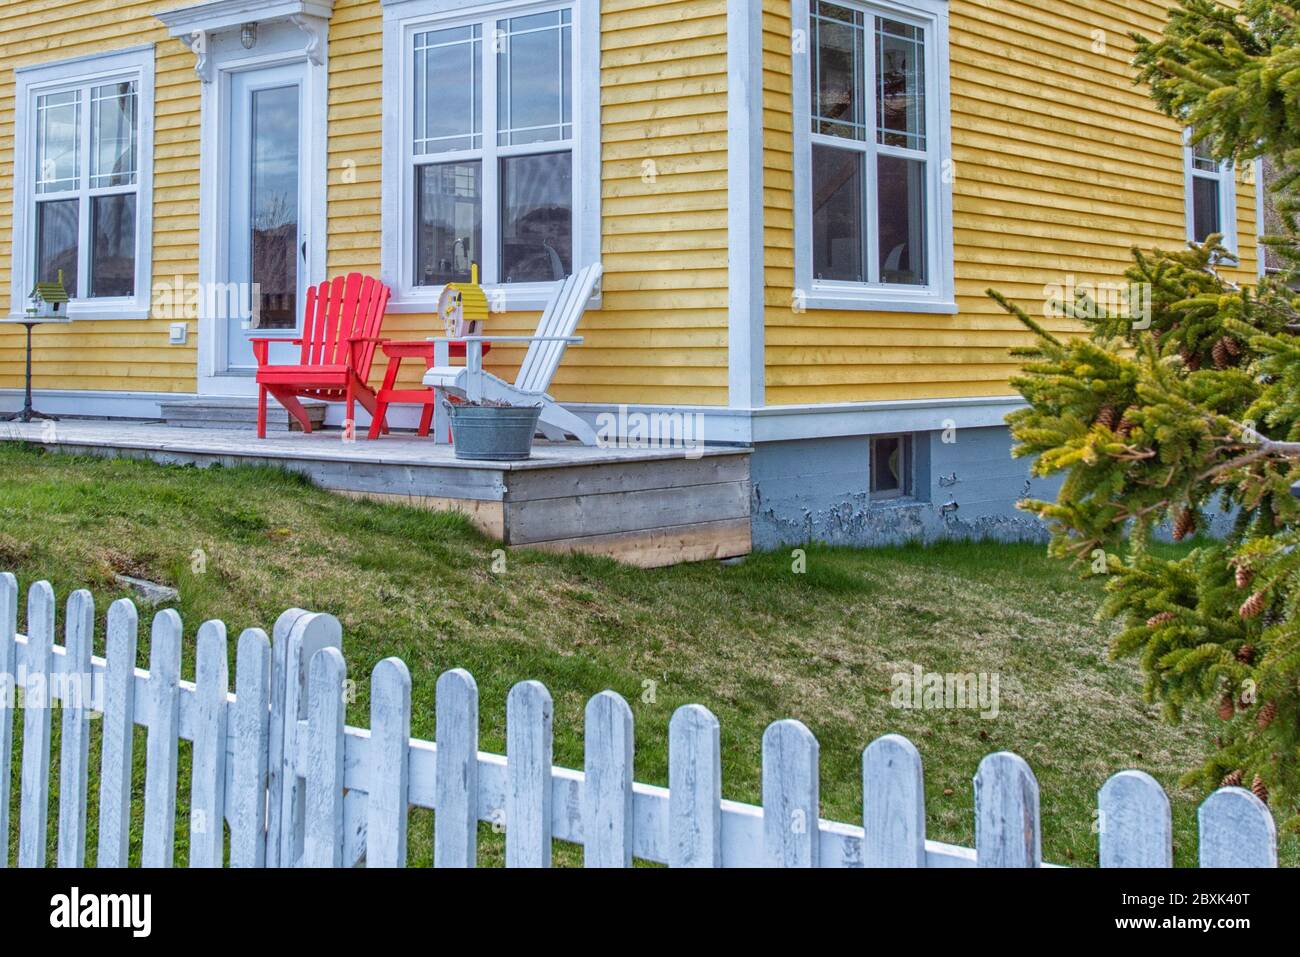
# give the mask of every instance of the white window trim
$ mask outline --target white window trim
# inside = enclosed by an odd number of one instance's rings
[[[924,288],[912,289],[902,285],[874,285],[813,280],[812,266],[812,208],[811,163],[810,0],[792,0],[792,14],[795,30],[802,30],[807,42],[796,46],[792,57],[794,130],[794,226],[796,295],[805,308],[956,314],[954,275],[950,85],[947,0],[834,0],[844,6],[922,26],[931,38],[926,48],[927,130],[934,131],[938,141],[927,168],[930,179],[927,207],[927,239],[931,284]]]
[[[1195,152],[1191,142],[1191,132],[1189,128],[1184,134],[1185,214],[1187,242],[1195,243],[1195,217],[1193,183],[1195,177],[1216,180],[1219,184],[1219,215],[1223,236],[1222,244],[1234,257],[1239,255],[1238,244],[1236,186],[1235,167],[1231,161],[1221,162],[1217,173],[1197,170],[1195,166]]]
[[[79,57],[16,69],[11,302],[10,314],[13,319],[24,315],[35,280],[34,231],[36,198],[32,183],[36,160],[35,101],[38,95],[74,85],[97,83],[118,78],[138,80],[138,162],[136,192],[136,215],[135,296],[127,298],[75,299],[69,303],[68,313],[70,320],[145,319],[149,317],[152,279],[152,180],[154,145],[154,91],[155,47],[151,43],[108,53]],[[83,223],[81,249],[88,249],[85,239],[87,225]]]
[[[569,5],[572,11],[573,121],[573,269],[599,261],[601,229],[600,108],[599,96],[600,44],[599,0],[400,0],[384,0],[383,101],[394,106],[384,111],[382,140],[381,209],[382,216],[381,275],[394,291],[388,307],[390,312],[427,313],[434,311],[443,286],[416,287],[412,281],[413,187],[405,132],[412,105],[409,49],[412,36],[434,25],[441,27],[503,14],[512,16]],[[484,284],[494,310],[542,310],[560,283]],[[598,295],[588,308],[599,308]],[[490,212],[484,210],[484,233]],[[485,129],[483,137],[496,134]]]

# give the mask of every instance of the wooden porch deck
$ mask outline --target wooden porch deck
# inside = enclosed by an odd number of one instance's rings
[[[682,451],[588,448],[575,444],[538,441],[530,461],[507,463],[457,460],[450,446],[410,435],[394,434],[375,441],[343,441],[342,432],[282,433],[259,441],[251,431],[180,428],[153,423],[68,420],[52,423],[8,423],[0,427],[0,440],[28,442],[68,453],[143,458],[165,463],[275,466],[306,475],[319,486],[338,493],[465,513],[482,532],[510,546],[600,554],[645,567],[741,556],[751,551],[749,449],[709,448],[688,459]]]

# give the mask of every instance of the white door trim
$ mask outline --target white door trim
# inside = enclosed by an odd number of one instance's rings
[[[217,328],[218,318],[208,315],[209,292],[224,280],[228,216],[224,201],[229,192],[230,74],[263,67],[306,62],[302,117],[307,154],[301,157],[302,176],[309,185],[327,183],[328,44],[324,27],[315,36],[287,20],[259,24],[257,44],[250,50],[243,49],[237,28],[206,35],[204,64],[212,81],[201,83],[200,176],[198,301],[197,390],[200,395],[255,395],[255,385],[251,376],[219,374],[225,346],[224,329]],[[326,188],[309,188],[310,201],[300,210],[302,234],[309,244],[306,268],[308,285],[326,278]]]

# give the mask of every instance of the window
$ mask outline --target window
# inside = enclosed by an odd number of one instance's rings
[[[1190,142],[1192,134],[1189,130],[1185,137],[1186,199],[1187,238],[1191,242],[1201,243],[1212,234],[1222,234],[1222,244],[1232,252],[1236,249],[1234,168],[1231,162],[1220,163],[1215,160],[1206,144]]]
[[[870,500],[886,500],[913,496],[912,437],[905,435],[871,437],[869,462],[870,476]]]
[[[506,307],[543,305],[557,282],[598,254],[599,216],[592,220],[590,210],[598,207],[599,171],[589,169],[596,152],[591,104],[574,81],[581,74],[582,32],[581,16],[596,5],[588,0],[561,6],[519,8],[519,4],[477,4],[475,17],[417,16],[423,0],[404,0],[388,8],[401,27],[391,34],[403,46],[399,101],[405,103],[397,149],[386,143],[385,178],[391,156],[400,156],[401,174],[394,185],[403,224],[385,227],[385,270],[398,288],[400,299],[413,307],[433,301],[447,282],[468,281],[475,263],[485,286],[497,287]]]
[[[851,2],[838,3],[810,0],[807,64],[795,63],[798,96],[796,159],[796,283],[814,305],[822,307],[910,309],[952,312],[950,204],[945,173],[947,131],[945,20],[933,0],[914,0],[905,13]]]
[[[144,318],[148,313],[152,134],[153,46],[17,70],[13,313],[22,313],[35,282],[56,280],[61,274],[72,301],[68,313],[75,318]]]

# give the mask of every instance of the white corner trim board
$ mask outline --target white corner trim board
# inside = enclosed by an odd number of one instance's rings
[[[762,5],[745,0],[727,0],[728,133],[728,405],[737,408],[761,407],[765,400],[764,206],[762,43]]]

